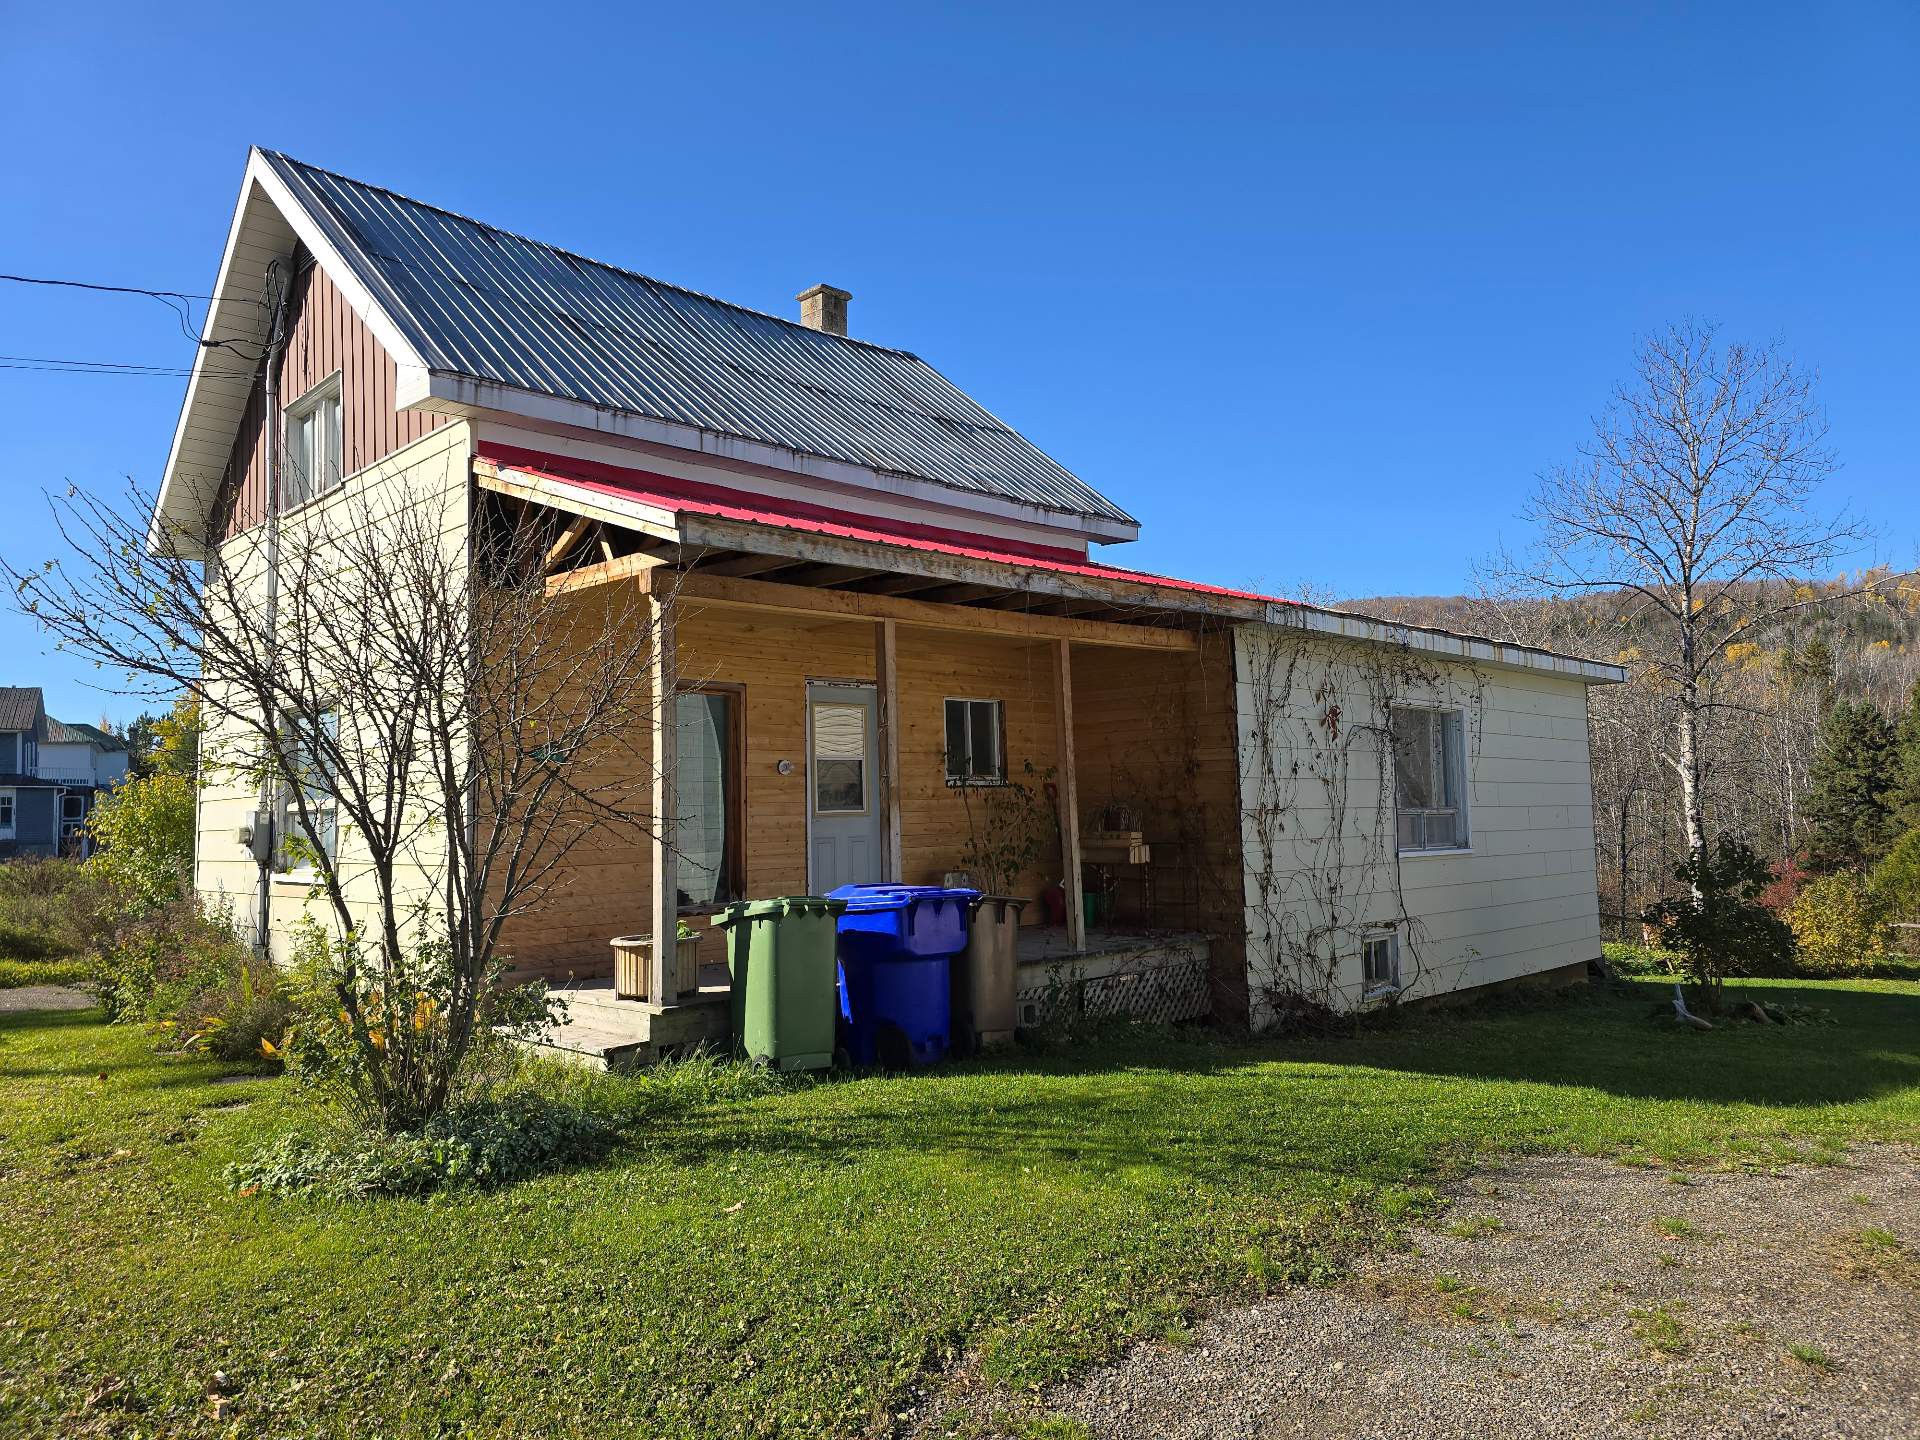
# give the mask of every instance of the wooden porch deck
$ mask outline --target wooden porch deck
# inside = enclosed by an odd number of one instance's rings
[[[1041,1023],[1065,1005],[1090,1016],[1134,1015],[1140,1019],[1172,1022],[1206,1015],[1208,940],[1198,932],[1100,929],[1087,932],[1085,952],[1073,954],[1064,927],[1028,926],[1020,930],[1016,982],[1017,1010],[1022,1026]],[[700,1045],[725,1046],[730,1034],[730,987],[724,966],[703,965],[698,994],[670,1008],[615,997],[611,979],[577,981],[553,991],[567,1002],[565,1020],[525,1046],[531,1051],[598,1070],[620,1070],[685,1053]]]

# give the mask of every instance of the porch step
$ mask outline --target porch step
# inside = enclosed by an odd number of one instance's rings
[[[700,1044],[724,1044],[730,1032],[729,994],[724,988],[706,987],[677,1006],[663,1007],[616,997],[609,982],[588,983],[555,992],[566,1004],[566,1019],[536,1037],[516,1041],[527,1051],[598,1070],[620,1070],[690,1050]]]

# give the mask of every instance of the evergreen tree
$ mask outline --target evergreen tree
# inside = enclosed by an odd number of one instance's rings
[[[1818,748],[1811,770],[1805,813],[1809,821],[1808,868],[1818,873],[1861,868],[1884,856],[1895,835],[1891,805],[1895,784],[1896,753],[1894,729],[1873,703],[1840,700],[1831,707],[1821,725]]]
[[[1891,801],[1895,837],[1920,829],[1920,681],[1916,681],[1907,710],[1897,726],[1894,786]]]

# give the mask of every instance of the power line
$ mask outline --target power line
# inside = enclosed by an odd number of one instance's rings
[[[210,295],[64,279],[0,273],[0,281],[32,285],[144,296],[165,304],[175,315],[183,335],[197,346],[207,349],[228,349],[245,359],[258,361],[259,356],[246,354],[235,340],[206,340],[193,329],[190,302],[196,300],[209,301],[218,298]],[[244,297],[234,297],[244,303],[261,305],[265,302]]]
[[[191,366],[102,361],[95,361],[11,355],[0,355],[0,369],[103,375],[146,375],[184,377],[194,373]],[[252,372],[236,370],[209,370],[201,372],[211,378],[252,379]]]

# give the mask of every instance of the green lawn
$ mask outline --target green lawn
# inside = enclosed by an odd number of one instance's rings
[[[1690,1033],[1645,1017],[1663,991],[1541,1008],[1434,1016],[1343,1041],[1231,1047],[1159,1037],[910,1077],[828,1083],[727,1103],[645,1079],[611,1084],[602,1097],[629,1115],[626,1143],[602,1164],[483,1195],[342,1204],[236,1198],[221,1186],[221,1167],[284,1125],[296,1099],[279,1080],[214,1084],[221,1067],[153,1054],[144,1035],[83,1015],[0,1014],[0,1320],[0,1432],[247,1434],[855,1435],[883,1425],[913,1381],[967,1353],[1016,1385],[1048,1380],[1213,1298],[1332,1272],[1342,1254],[1422,1203],[1421,1188],[1487,1152],[1569,1147],[1650,1161],[1716,1163],[1826,1157],[1851,1138],[1920,1140],[1920,983],[1770,984],[1777,999],[1826,1007],[1838,1025]],[[217,1368],[239,1388],[228,1420],[215,1426],[203,1390]]]

